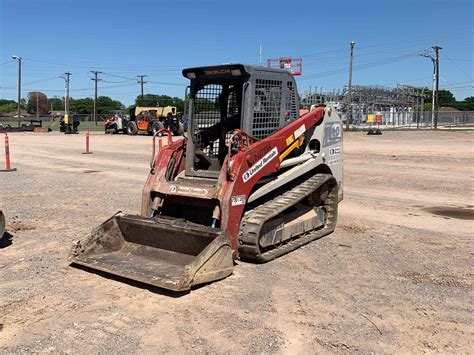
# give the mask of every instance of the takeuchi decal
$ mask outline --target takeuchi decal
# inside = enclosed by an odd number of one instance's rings
[[[277,147],[274,147],[251,167],[242,175],[243,181],[244,183],[251,179],[252,177],[278,155],[278,152]]]
[[[208,190],[206,189],[194,187],[182,186],[171,185],[168,190],[172,193],[185,194],[195,195],[199,195],[202,196],[207,194]]]

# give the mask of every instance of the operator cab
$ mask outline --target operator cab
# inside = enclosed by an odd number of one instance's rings
[[[263,139],[298,117],[298,99],[294,88],[296,87],[293,76],[285,70],[238,64],[230,64],[210,67],[191,68],[183,70],[183,76],[191,80],[189,102],[190,124],[188,132],[186,175],[191,176],[210,178],[217,178],[219,174],[228,151],[226,144],[235,129],[241,129],[255,139]]]

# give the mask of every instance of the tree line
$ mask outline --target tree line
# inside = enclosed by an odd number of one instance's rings
[[[183,112],[184,106],[184,100],[178,97],[171,97],[166,95],[149,94],[142,96],[137,96],[135,100],[135,104],[128,107],[126,107],[119,101],[106,96],[99,96],[97,99],[97,114],[103,114],[117,110],[124,110],[127,114],[133,106],[143,106],[152,107],[177,106],[177,111]],[[64,98],[53,97],[48,99],[47,95],[41,92],[29,92],[26,99],[21,99],[21,108],[31,114],[36,114],[38,110],[39,115],[47,115],[51,114],[51,109],[54,111],[64,111]],[[75,114],[93,114],[94,106],[94,102],[93,98],[86,98],[76,99],[69,97],[69,112]],[[17,102],[14,100],[0,99],[0,113],[9,113],[17,111]]]
[[[467,97],[462,101],[457,101],[455,97],[451,91],[447,90],[439,90],[439,107],[450,107],[462,111],[474,111],[474,96]],[[432,93],[434,91],[426,89],[425,91],[426,99],[425,97],[424,111],[432,111],[432,103],[427,101],[431,101]]]
[[[176,106],[179,113],[184,111],[185,102],[182,98],[156,94],[147,94],[142,97],[137,95],[134,105],[126,107],[119,101],[106,96],[99,96],[97,99],[97,110],[98,114],[104,114],[114,110],[125,110],[125,113],[129,113],[131,108],[138,106],[154,107],[158,106],[162,107],[167,106]],[[21,108],[32,114],[36,114],[37,106],[39,115],[44,115],[51,114],[51,106],[54,111],[60,111],[64,110],[64,98],[53,97],[48,99],[47,95],[41,92],[29,92],[26,99],[21,99]],[[468,97],[461,101],[457,101],[451,91],[447,90],[439,90],[440,107],[451,107],[463,111],[474,111],[474,96]],[[78,99],[70,98],[70,112],[77,114],[93,114],[94,103],[92,98],[86,98]],[[16,112],[17,108],[17,102],[13,100],[0,99],[0,113],[7,113]],[[430,99],[432,90],[425,90],[426,95],[424,110],[431,111],[431,104]]]

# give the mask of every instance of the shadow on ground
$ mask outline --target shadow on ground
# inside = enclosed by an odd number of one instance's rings
[[[126,278],[116,275],[105,272],[95,269],[89,268],[85,266],[72,263],[68,266],[78,269],[109,279],[119,282],[127,284],[134,287],[147,290],[153,293],[162,295],[173,298],[180,298],[190,294],[190,291],[182,291],[178,292],[165,289],[161,288],[134,280]]]
[[[6,231],[0,239],[0,249],[6,248],[7,247],[13,244],[13,235],[7,232]]]

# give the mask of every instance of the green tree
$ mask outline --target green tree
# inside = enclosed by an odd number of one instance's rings
[[[462,111],[474,111],[474,96],[473,96],[465,98],[463,101],[457,101],[454,107]]]
[[[0,99],[0,106],[2,106],[8,104],[16,104],[16,101],[12,100],[4,99]]]
[[[93,112],[93,99],[91,98],[84,98],[82,99],[70,99],[70,108],[69,106],[70,112],[71,112],[79,114],[92,114]]]
[[[177,97],[173,97],[174,106],[176,106],[178,112],[184,112],[184,110],[185,100],[184,100],[181,98]]]
[[[126,113],[124,114],[130,114],[130,113],[133,109],[134,111],[135,105],[131,105],[127,107],[126,107],[124,112]]]
[[[12,102],[0,104],[0,113],[8,113],[12,112],[17,111],[18,106],[16,105],[18,104],[13,101]],[[3,101],[11,101],[9,100],[0,100]]]
[[[17,105],[16,101],[12,100],[4,99],[0,99],[0,113],[9,113],[17,110]]]
[[[439,101],[440,107],[444,107],[451,106],[454,104],[455,104],[456,100],[453,94],[448,90],[439,90]]]
[[[440,100],[439,107],[451,107],[463,111],[470,111],[474,110],[474,97],[468,97],[461,101],[456,101],[455,97],[451,91],[443,89],[444,90],[439,90],[439,102]],[[425,95],[426,95],[424,107],[424,111],[431,111],[432,109],[431,98],[432,100],[432,90],[425,89]]]
[[[60,111],[64,110],[64,103],[62,99],[56,97],[48,99],[50,100],[49,101],[50,108],[52,103],[53,110],[56,111]]]
[[[47,96],[44,93],[40,92],[29,92],[27,96],[28,96],[27,107],[27,111],[30,113],[36,113],[37,107],[38,107],[39,114],[47,114],[50,110],[50,109]]]
[[[101,96],[97,98],[97,111],[99,114],[106,113],[109,111],[114,110],[119,110],[123,109],[123,105],[120,101],[116,100],[112,100],[110,97],[106,96]]]
[[[442,89],[443,90],[439,90],[439,106],[442,107],[452,107],[456,102],[456,100],[452,92],[448,90]],[[434,91],[426,89],[425,92],[426,97],[425,101],[431,101],[425,104],[425,108],[428,107],[431,109],[431,104],[432,92]]]
[[[92,98],[86,98],[78,99],[70,98],[69,102],[69,106],[70,112],[78,114],[92,114],[94,107],[94,102]],[[124,108],[121,102],[116,100],[113,100],[109,97],[105,96],[101,96],[97,98],[97,113],[101,114],[106,113],[112,110],[119,110]],[[63,109],[63,103],[62,109]]]
[[[176,106],[178,111],[183,111],[184,107],[184,100],[178,97],[172,97],[165,95],[149,94],[145,94],[142,100],[141,96],[137,96],[136,101],[135,99],[136,106],[149,107],[155,107]]]
[[[425,103],[423,106],[423,110],[426,111],[432,111],[432,106],[431,102],[429,103]]]

